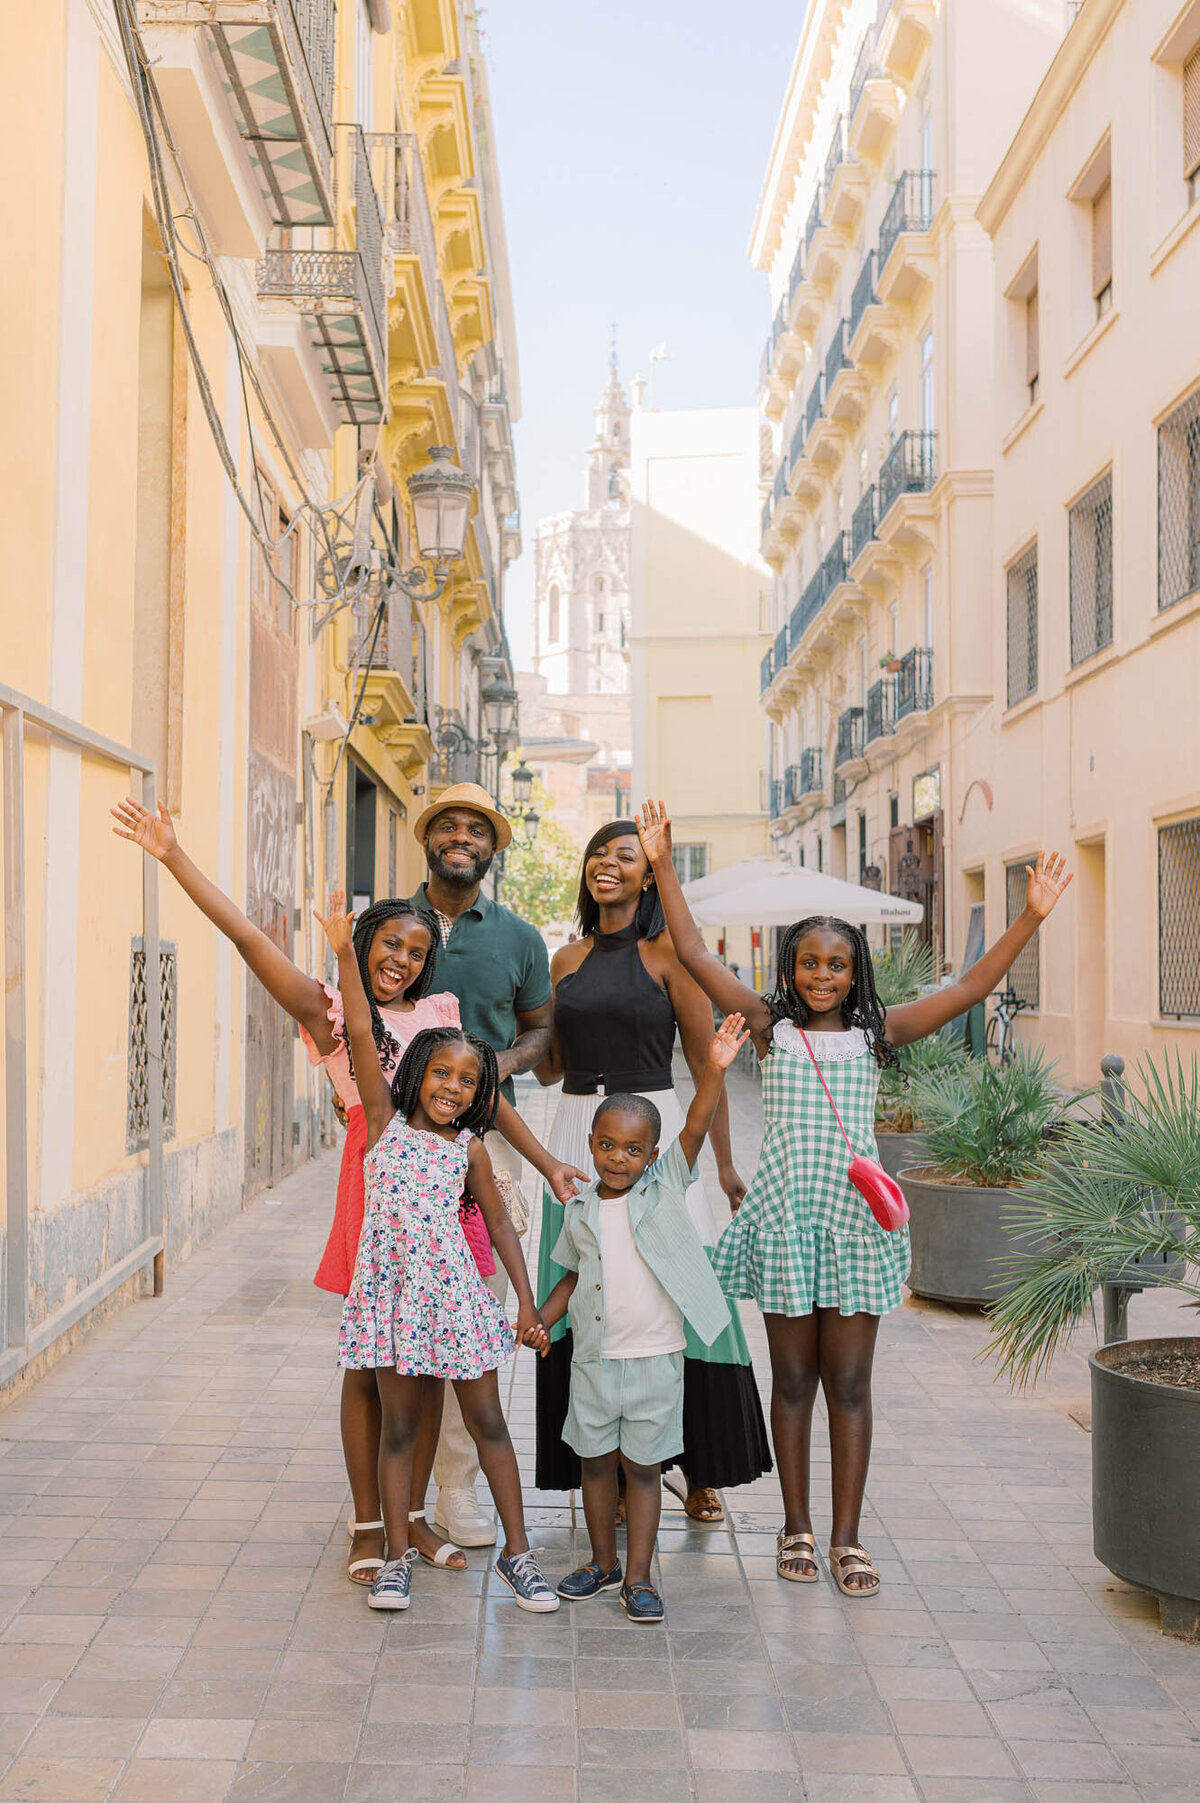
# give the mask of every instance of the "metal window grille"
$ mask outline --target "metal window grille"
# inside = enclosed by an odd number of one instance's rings
[[[1007,573],[1007,700],[1010,707],[1036,691],[1037,684],[1038,648],[1038,572],[1037,547],[1035,543],[1009,566]]]
[[[1200,46],[1196,46],[1184,64],[1182,74],[1184,177],[1190,178],[1200,171]]]
[[[1069,518],[1070,639],[1072,664],[1076,665],[1113,641],[1113,504],[1112,475],[1110,470],[1071,507]]]
[[[1196,391],[1161,424],[1158,434],[1158,604],[1161,610],[1200,588],[1200,390]]]
[[[149,1089],[145,955],[143,937],[135,936],[131,945],[126,1150],[128,1154],[148,1148],[149,1140]],[[163,1138],[172,1138],[175,1132],[176,1064],[177,955],[175,943],[160,939]]]
[[[672,860],[677,876],[682,884],[704,877],[707,873],[708,863],[708,848],[706,843],[686,842],[672,846]]]
[[[1028,1007],[1037,1008],[1040,1004],[1040,969],[1039,936],[1035,934],[1018,956],[1008,973],[1007,984]],[[1027,878],[1024,861],[1006,866],[1005,874],[1006,910],[1006,925],[1012,926],[1025,910]]]
[[[1159,870],[1159,1012],[1164,1017],[1200,1017],[1200,816],[1161,827],[1158,836]]]

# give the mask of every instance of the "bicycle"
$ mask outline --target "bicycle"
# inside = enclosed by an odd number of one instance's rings
[[[1017,1015],[1030,1005],[1010,988],[994,992],[995,1008],[987,1024],[985,1039],[986,1054],[990,1059],[1001,1064],[1009,1063],[1015,1054],[1016,1046],[1014,1023]]]

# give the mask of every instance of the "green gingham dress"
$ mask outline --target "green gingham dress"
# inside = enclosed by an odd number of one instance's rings
[[[846,1175],[850,1154],[796,1027],[780,1021],[763,1064],[764,1141],[759,1166],[744,1201],[712,1253],[713,1266],[728,1297],[755,1301],[763,1311],[798,1317],[826,1307],[847,1316],[861,1312],[880,1316],[899,1304],[910,1260],[908,1229],[889,1232],[880,1227]],[[842,1033],[807,1034],[856,1153],[877,1158],[873,1115],[880,1071],[861,1028]]]

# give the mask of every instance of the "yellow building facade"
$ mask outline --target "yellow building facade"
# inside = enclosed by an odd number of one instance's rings
[[[480,695],[512,682],[502,618],[504,566],[520,547],[511,426],[520,408],[513,326],[486,80],[473,14],[454,0],[53,0],[10,21],[0,114],[10,168],[8,239],[23,248],[0,297],[6,402],[0,437],[10,578],[0,613],[0,705],[4,726],[6,1212],[0,1385],[38,1364],[94,1311],[136,1291],[316,1145],[324,1102],[292,1032],[245,979],[240,961],[174,887],[110,834],[109,805],[148,776],[195,860],[303,965],[320,970],[310,910],[334,878],[362,897],[411,892],[423,871],[410,823],[438,787],[468,771],[493,782],[500,752]],[[461,553],[438,572],[422,557],[407,485],[436,444],[471,497]]]

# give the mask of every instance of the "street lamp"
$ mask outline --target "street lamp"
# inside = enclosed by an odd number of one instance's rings
[[[487,730],[498,744],[507,738],[513,724],[518,698],[518,694],[515,688],[497,677],[482,691],[481,698]]]
[[[529,808],[522,811],[519,817],[522,822],[527,843],[531,845],[536,839],[540,821],[540,817],[534,809]]]
[[[534,778],[533,773],[523,759],[511,773],[511,782],[514,802],[519,807],[523,807],[529,802]]]
[[[449,565],[462,558],[475,480],[451,461],[451,447],[436,445],[429,448],[429,463],[406,480],[414,515],[416,544],[421,558],[434,567],[432,578],[419,566],[402,574],[394,571],[391,576],[412,600],[438,600],[446,586]]]

